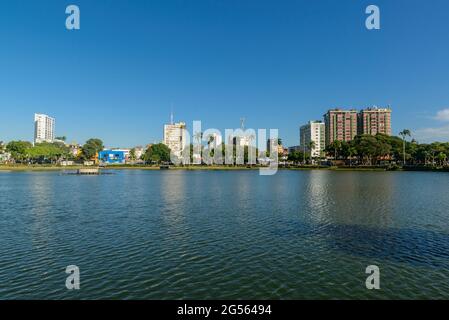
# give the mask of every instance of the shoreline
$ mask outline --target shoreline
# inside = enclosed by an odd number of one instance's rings
[[[375,172],[398,171],[402,172],[409,171],[432,172],[449,172],[449,168],[414,167],[404,168],[399,168],[395,170],[389,170],[384,167],[331,167],[309,166],[298,166],[296,167],[278,167],[278,170],[290,170],[294,171],[309,170],[349,171],[368,171]],[[47,166],[37,165],[0,165],[0,173],[15,172],[34,172],[57,171],[71,171],[81,169],[90,168],[85,166],[63,166],[51,165]],[[236,171],[257,170],[265,167],[253,166],[249,167],[245,166],[172,166],[168,170],[180,170],[193,171],[197,170],[204,171]],[[99,169],[108,170],[166,170],[168,169],[162,169],[158,166],[144,166],[140,165],[136,166],[130,165],[113,165],[109,166],[103,167]]]

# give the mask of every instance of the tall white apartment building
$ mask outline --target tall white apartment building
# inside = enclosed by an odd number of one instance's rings
[[[321,121],[309,121],[307,124],[300,127],[300,151],[305,152],[310,152],[312,157],[320,157],[325,149],[325,124]],[[314,143],[312,150],[310,150],[310,147],[312,140]]]
[[[34,137],[34,143],[53,142],[55,137],[55,119],[44,114],[35,114],[34,117],[35,130]]]
[[[170,148],[174,155],[181,158],[182,152],[186,145],[186,125],[184,122],[174,123],[164,125],[164,138],[163,143],[169,148]]]

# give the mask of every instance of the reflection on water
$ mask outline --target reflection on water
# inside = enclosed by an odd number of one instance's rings
[[[117,171],[112,175],[86,177],[61,175],[57,173],[0,173],[0,284],[0,298],[79,299],[216,299],[381,298],[449,298],[449,199],[446,195],[449,185],[448,175],[439,173],[300,171],[281,171],[273,176],[259,176],[257,171]],[[81,291],[69,293],[65,288],[65,266],[75,264],[80,267],[82,276]],[[367,291],[364,286],[366,265],[377,264],[381,270],[382,291]]]
[[[164,204],[164,210],[165,212],[163,216],[167,223],[167,225],[175,227],[182,222],[183,219],[186,212],[187,202],[189,200],[186,196],[186,188],[189,187],[185,178],[185,172],[181,171],[176,171],[174,172],[168,172],[161,175],[160,180],[161,199]],[[200,192],[198,188],[196,192]]]
[[[342,223],[370,225],[376,225],[376,227],[385,228],[391,225],[392,212],[395,193],[392,192],[394,188],[394,176],[388,173],[378,172],[373,173],[369,172],[362,174],[349,174],[339,172],[335,173],[327,171],[314,171],[310,173],[305,194],[304,195],[307,206],[306,212],[311,212],[311,217],[315,217],[317,221],[332,223]]]
[[[320,223],[324,222],[328,220],[328,212],[325,212],[329,202],[327,195],[327,187],[329,184],[329,180],[330,176],[327,171],[316,171],[312,171],[309,173],[308,180],[305,191],[308,197],[304,197],[305,204],[310,208],[310,218],[313,222]]]

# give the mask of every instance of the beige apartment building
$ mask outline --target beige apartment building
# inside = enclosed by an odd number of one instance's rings
[[[360,111],[358,118],[358,134],[364,134],[375,135],[379,133],[387,135],[391,135],[391,112],[392,112],[390,108],[385,108],[371,107]]]
[[[163,143],[169,148],[170,148],[174,155],[181,158],[182,151],[186,145],[186,125],[184,122],[174,123],[164,125],[164,136]]]
[[[326,146],[332,144],[335,140],[344,141],[351,141],[357,135],[358,131],[358,120],[357,111],[353,109],[352,110],[332,109],[327,112],[324,116],[325,128],[325,141]]]

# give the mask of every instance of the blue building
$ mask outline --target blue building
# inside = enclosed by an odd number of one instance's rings
[[[124,164],[126,159],[126,152],[122,150],[102,150],[104,151],[100,151],[98,156],[100,163],[115,164]]]

